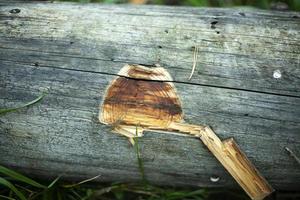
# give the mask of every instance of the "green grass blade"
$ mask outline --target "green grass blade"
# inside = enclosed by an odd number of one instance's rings
[[[145,177],[144,168],[143,162],[140,155],[140,151],[138,143],[138,138],[136,137],[133,138],[134,142],[134,146],[136,153],[138,164],[139,169],[142,179],[142,181],[146,186],[148,182],[147,181]],[[138,127],[136,127],[136,136],[138,133]]]
[[[9,197],[1,195],[0,194],[0,199],[3,198],[1,199],[13,200],[17,200],[14,198]]]
[[[53,187],[54,184],[55,186],[55,184],[61,177],[62,176],[58,176],[55,180],[50,183],[47,188],[49,189]]]
[[[60,190],[57,190],[57,200],[63,200],[63,195],[62,195]]]
[[[92,196],[94,192],[92,189],[88,189],[84,192],[86,193],[84,197],[83,196],[82,200],[87,200],[91,199]]]
[[[71,191],[74,195],[75,196],[79,199],[81,200],[84,198],[77,192],[75,191],[77,190],[71,189]]]
[[[16,111],[23,108],[30,106],[40,101],[45,97],[46,93],[44,93],[37,98],[21,106],[14,108],[0,109],[0,115],[1,115],[11,112]]]
[[[13,191],[21,200],[26,200],[25,196],[11,183],[3,178],[0,177],[0,184],[7,187]]]
[[[73,196],[71,194],[67,194],[67,198],[65,199],[72,200],[79,200],[77,199]]]
[[[191,197],[199,199],[204,199],[204,198],[206,195],[206,190],[202,189],[198,190],[192,191],[191,192],[185,191],[178,192],[174,191],[176,192],[171,192],[171,193],[167,195],[167,199],[170,200],[175,200]]]
[[[14,171],[2,166],[0,166],[0,173],[1,173],[10,177],[14,179],[28,184],[34,186],[38,188],[47,188],[47,186],[45,186],[25,176]]]

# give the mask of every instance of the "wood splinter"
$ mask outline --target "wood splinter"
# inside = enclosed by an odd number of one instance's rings
[[[177,94],[170,75],[164,68],[160,67],[149,68],[139,65],[125,65],[119,72],[120,77],[115,79],[108,88],[99,114],[99,119],[102,123],[113,126],[116,132],[125,136],[133,143],[133,138],[143,136],[143,130],[160,130],[184,133],[198,136],[219,161],[245,191],[251,199],[260,200],[264,198],[274,191],[267,181],[263,178],[255,167],[239,147],[233,138],[221,141],[211,128],[205,126],[186,124],[183,119],[183,114],[180,101]]]

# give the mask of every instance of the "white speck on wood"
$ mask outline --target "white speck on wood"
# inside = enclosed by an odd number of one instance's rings
[[[275,70],[273,73],[273,78],[278,79],[282,77],[281,71],[279,70]]]

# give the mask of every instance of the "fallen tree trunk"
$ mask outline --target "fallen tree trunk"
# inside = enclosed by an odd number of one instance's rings
[[[300,14],[291,12],[273,12],[250,9],[217,9],[183,8],[152,6],[109,6],[92,4],[44,3],[29,3],[25,4],[4,4],[0,9],[0,107],[13,107],[33,99],[47,89],[48,94],[43,101],[33,107],[0,117],[0,164],[17,168],[22,171],[42,177],[53,177],[63,173],[66,179],[81,179],[101,175],[98,181],[106,182],[123,181],[138,181],[140,177],[134,150],[124,137],[114,134],[111,127],[99,123],[98,118],[99,106],[109,82],[117,77],[117,73],[126,63],[149,65],[159,64],[169,71],[181,100],[186,123],[210,125],[221,138],[234,137],[250,159],[275,189],[299,190],[300,170],[298,162],[285,151],[286,146],[297,154],[300,153],[300,72],[299,68],[300,48]],[[153,183],[164,185],[187,186],[220,186],[234,187],[238,186],[200,141],[194,137],[155,132],[148,132],[139,141],[147,179]],[[189,81],[193,63],[193,55],[195,47],[199,49],[197,66]],[[220,176],[219,182],[211,182],[210,176]]]

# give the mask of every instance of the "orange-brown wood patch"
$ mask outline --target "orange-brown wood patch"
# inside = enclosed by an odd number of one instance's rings
[[[107,124],[115,125],[113,130],[129,138],[132,144],[134,143],[132,138],[138,136],[142,136],[143,130],[150,129],[173,131],[195,135],[199,137],[207,147],[253,200],[261,200],[273,192],[273,188],[268,183],[259,173],[255,167],[235,142],[233,139],[222,142],[214,132],[208,127],[183,123],[183,115],[180,102],[174,86],[171,82],[161,81],[172,79],[167,71],[160,67],[150,68],[138,65],[125,65],[120,72],[121,76],[114,80],[107,90],[100,114],[100,121]]]
[[[121,74],[131,78],[119,77],[113,81],[106,93],[103,104],[100,119],[103,122],[110,124],[119,123],[129,125],[138,125],[144,127],[160,128],[167,127],[172,122],[179,122],[182,118],[182,109],[173,84],[169,82],[153,81],[154,77],[161,77],[166,76],[166,80],[170,78],[167,72],[158,67],[154,68],[145,68],[137,65],[130,65],[126,71],[127,74]],[[133,78],[141,78],[147,80],[142,80],[130,79]]]

